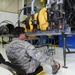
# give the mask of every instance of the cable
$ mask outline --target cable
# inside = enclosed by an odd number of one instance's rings
[[[18,11],[18,23],[17,21],[18,25],[19,27],[20,25],[20,15],[23,10],[29,6],[29,4],[31,4],[30,2],[28,5]]]

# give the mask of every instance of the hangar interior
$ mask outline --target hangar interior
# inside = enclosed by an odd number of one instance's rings
[[[5,60],[10,62],[7,57],[5,49],[7,45],[11,42],[13,38],[12,34],[13,30],[16,26],[20,26],[25,28],[25,35],[27,35],[27,38],[24,40],[30,43],[36,47],[36,49],[37,49],[45,53],[48,52],[50,52],[55,60],[59,61],[60,65],[60,69],[56,75],[74,75],[75,73],[74,71],[75,67],[74,62],[75,64],[75,33],[74,35],[75,31],[75,1],[73,0],[0,0],[0,53],[3,57]],[[3,65],[0,61],[0,75],[17,75],[19,74],[15,74],[16,71],[12,72],[12,68],[5,65]],[[50,66],[51,65],[44,64],[46,63],[41,63],[46,74],[47,75],[54,75],[52,74],[52,70]]]

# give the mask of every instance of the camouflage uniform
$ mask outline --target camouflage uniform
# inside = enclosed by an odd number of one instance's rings
[[[7,46],[6,51],[7,56],[10,61],[15,64],[20,66],[23,70],[25,70],[27,74],[30,73],[34,72],[38,66],[39,66],[41,62],[44,63],[51,65],[52,65],[52,57],[47,56],[47,55],[40,51],[35,48],[34,46],[27,42],[23,40],[19,40],[18,38],[14,38],[12,42]]]

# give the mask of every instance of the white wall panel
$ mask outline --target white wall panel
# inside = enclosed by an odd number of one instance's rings
[[[18,19],[18,14],[17,14],[19,9],[23,8],[24,6],[24,0],[0,0],[0,23],[5,20],[9,20],[9,21],[13,22],[14,25],[16,23]],[[23,11],[20,16],[20,19],[23,20]]]
[[[0,23],[5,20],[9,20],[10,21],[14,24],[17,22],[18,14],[11,13],[3,12],[0,11]]]
[[[19,2],[18,4],[19,0],[0,0],[0,10],[4,11],[13,12],[17,13],[19,9]]]

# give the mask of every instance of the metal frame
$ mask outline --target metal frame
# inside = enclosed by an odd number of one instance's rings
[[[65,33],[62,33],[63,37],[62,35],[63,41],[63,53],[64,63],[63,68],[68,68],[66,65],[66,54],[68,54],[75,53],[75,51],[70,51],[66,44],[66,37]],[[69,51],[66,51],[67,50]]]

